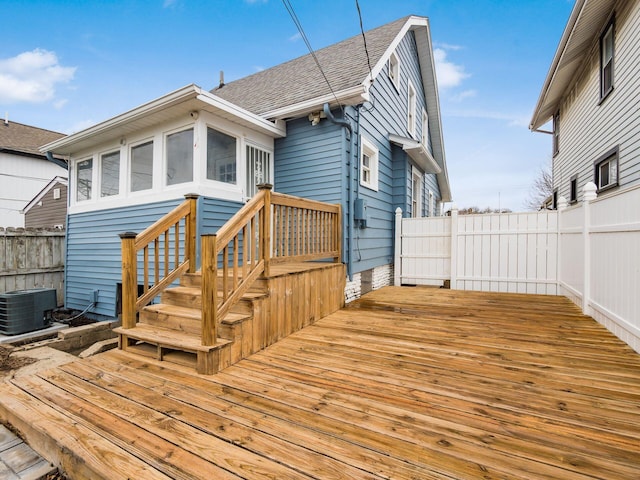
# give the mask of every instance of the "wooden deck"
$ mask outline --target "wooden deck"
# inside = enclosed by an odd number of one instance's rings
[[[145,479],[190,478],[355,479],[633,479],[640,478],[640,356],[562,297],[464,292],[422,288],[386,288],[367,294],[363,299],[213,376],[200,376],[188,369],[133,357],[125,352],[113,351],[63,366],[38,376],[16,379],[0,388],[0,415],[20,430],[34,448],[61,465],[72,478]]]

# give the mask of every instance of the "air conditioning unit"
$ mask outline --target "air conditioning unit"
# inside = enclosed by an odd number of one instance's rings
[[[45,328],[51,322],[51,311],[57,307],[56,289],[42,288],[37,289],[21,290],[3,293],[0,293],[0,334],[11,335],[15,335],[29,332]]]

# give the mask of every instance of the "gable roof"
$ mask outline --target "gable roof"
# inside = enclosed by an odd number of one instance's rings
[[[64,186],[68,186],[68,181],[66,177],[56,176],[28,203],[20,213],[25,214],[39,202],[43,199],[46,194],[57,185],[59,184]],[[63,205],[66,207],[66,200]]]
[[[530,129],[537,129],[548,121],[558,109],[563,96],[572,82],[577,71],[584,63],[598,37],[603,26],[613,11],[615,0],[577,0],[564,31],[552,62],[530,123]]]
[[[65,137],[64,134],[27,125],[11,121],[2,121],[0,124],[0,152],[12,153],[41,158],[45,158],[38,148],[43,145],[59,139]]]
[[[310,53],[276,66],[234,81],[212,90],[212,93],[244,108],[267,118],[283,118],[288,113],[281,110],[310,101],[315,105],[335,102],[331,89],[344,104],[363,102],[362,94],[366,94],[369,71],[362,35],[357,35],[314,52],[331,85],[330,89]],[[378,64],[385,55],[389,47],[402,32],[407,30],[409,20],[416,17],[408,16],[366,32],[367,49],[372,67]]]

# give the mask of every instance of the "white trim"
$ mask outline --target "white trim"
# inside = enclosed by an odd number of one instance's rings
[[[417,92],[411,80],[409,78],[408,82],[407,93],[407,123],[406,127],[408,132],[411,137],[415,139],[416,135],[417,115]]]
[[[163,131],[162,134],[162,159],[163,169],[161,177],[162,177],[162,188],[171,188],[184,183],[191,183],[195,181],[195,167],[196,155],[194,145],[196,138],[196,129],[194,124],[187,124],[185,126]],[[168,147],[167,142],[169,136],[188,131],[188,130],[192,130],[193,134],[193,141],[191,147],[192,153],[191,180],[187,182],[182,182],[170,185],[168,181],[169,166],[168,163]]]
[[[440,174],[442,170],[436,161],[424,145],[412,139],[392,134],[389,134],[389,141],[402,147],[403,149],[416,164],[426,173]]]
[[[388,75],[392,83],[398,92],[400,92],[400,85],[401,65],[400,58],[394,50],[390,55],[388,61]],[[395,69],[394,65],[393,60],[395,60]]]
[[[369,96],[368,87],[362,83],[353,87],[333,93],[328,94],[291,105],[263,113],[261,117],[275,119],[280,119],[303,116],[317,110],[326,103],[329,103],[332,107],[337,105],[336,98],[342,105],[356,105],[364,102],[369,101]]]
[[[423,198],[424,176],[421,171],[414,166],[412,166],[411,185],[411,218],[418,218],[422,217],[423,203]],[[417,199],[416,196],[416,189],[417,191]],[[418,183],[416,186],[416,181]]]
[[[371,190],[378,191],[379,167],[379,150],[374,144],[365,137],[361,135],[361,143],[359,167],[359,171],[360,185]],[[364,168],[363,161],[365,153],[368,156],[370,163],[369,167],[370,181],[366,183],[363,179],[363,170]]]
[[[43,199],[46,194],[58,183],[68,187],[68,181],[66,177],[56,176],[23,208],[20,212],[21,214],[25,214],[39,202]],[[55,194],[54,197],[55,200]]]
[[[97,153],[98,173],[97,196],[97,200],[104,198],[112,197],[116,197],[122,195],[122,148],[116,147],[115,147],[101,151]],[[119,162],[118,169],[119,167],[118,178],[118,194],[103,196],[102,193],[102,184],[103,176],[102,178],[103,166],[103,157],[106,155],[110,155],[116,153],[116,151],[119,155]]]
[[[428,151],[429,138],[428,115],[426,109],[422,107],[422,111],[421,134],[421,142]]]

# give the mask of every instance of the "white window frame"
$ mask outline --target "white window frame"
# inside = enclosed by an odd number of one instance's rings
[[[95,178],[96,172],[96,160],[93,156],[89,156],[81,159],[75,162],[74,169],[74,189],[72,197],[74,204],[81,204],[85,203],[90,202],[95,198],[96,184]],[[78,199],[79,179],[80,164],[86,161],[91,161],[91,179],[90,194],[88,198],[80,200]]]
[[[428,115],[426,109],[422,108],[422,123],[421,138],[421,142],[426,150],[427,147],[428,149],[429,140],[429,136]]]
[[[418,218],[422,216],[422,212],[423,180],[423,174],[416,168],[412,166],[411,189],[411,216],[414,218]],[[416,187],[416,181],[417,183],[417,190]]]
[[[118,148],[111,148],[113,149],[106,150],[98,154],[98,180],[99,182],[97,195],[99,199],[116,198],[122,195],[122,172],[123,158],[122,149]],[[119,153],[118,178],[118,193],[111,195],[102,195],[103,173],[103,161],[104,157],[110,155],[115,153]]]
[[[204,152],[204,182],[227,189],[242,191],[244,182],[247,182],[245,177],[246,173],[244,164],[246,161],[246,157],[244,149],[247,142],[243,141],[243,138],[236,133],[225,127],[214,123],[207,122],[205,126],[205,139],[208,135],[208,129],[212,129],[229,137],[235,138],[236,142],[235,169],[236,167],[236,183],[225,182],[209,178],[207,174],[207,165],[208,145],[205,141]]]
[[[197,160],[197,154],[194,145],[192,145],[192,162],[191,181],[169,184],[168,174],[169,170],[168,145],[168,138],[172,135],[192,130],[193,132],[193,142],[195,145],[196,139],[196,129],[194,124],[180,127],[162,132],[162,162],[163,162],[161,183],[163,188],[167,190],[194,183],[195,179],[195,167]]]
[[[156,178],[158,177],[157,169],[158,167],[156,159],[157,138],[154,135],[129,144],[128,149],[127,177],[126,181],[127,187],[127,191],[130,196],[144,195],[154,191],[157,182]],[[139,190],[133,190],[133,180],[132,176],[133,162],[133,153],[134,149],[148,143],[152,143],[152,158],[151,187]]]
[[[245,200],[250,200],[254,194],[258,193],[256,189],[255,193],[249,184],[252,179],[253,170],[252,172],[253,167],[249,165],[249,158],[247,154],[249,149],[255,149],[268,155],[267,170],[267,174],[263,181],[265,183],[274,184],[274,154],[273,150],[257,143],[249,141],[245,141],[244,144],[244,153],[245,175],[244,187],[246,190],[244,193]]]
[[[428,194],[428,216],[430,217],[434,217],[435,215],[435,196],[433,191],[429,189]]]
[[[416,134],[416,121],[417,99],[417,95],[416,90],[411,81],[409,79],[407,93],[408,93],[407,102],[407,130],[412,138],[415,138]]]
[[[365,137],[361,137],[360,165],[359,168],[360,185],[375,191],[378,191],[378,181],[379,159],[379,150],[374,144]],[[365,156],[369,158],[369,164],[368,168],[364,164]],[[369,174],[369,181],[364,180],[365,173],[368,169]]]
[[[388,75],[396,89],[398,92],[400,89],[400,60],[398,56],[395,52],[392,52],[389,58],[388,65]]]

